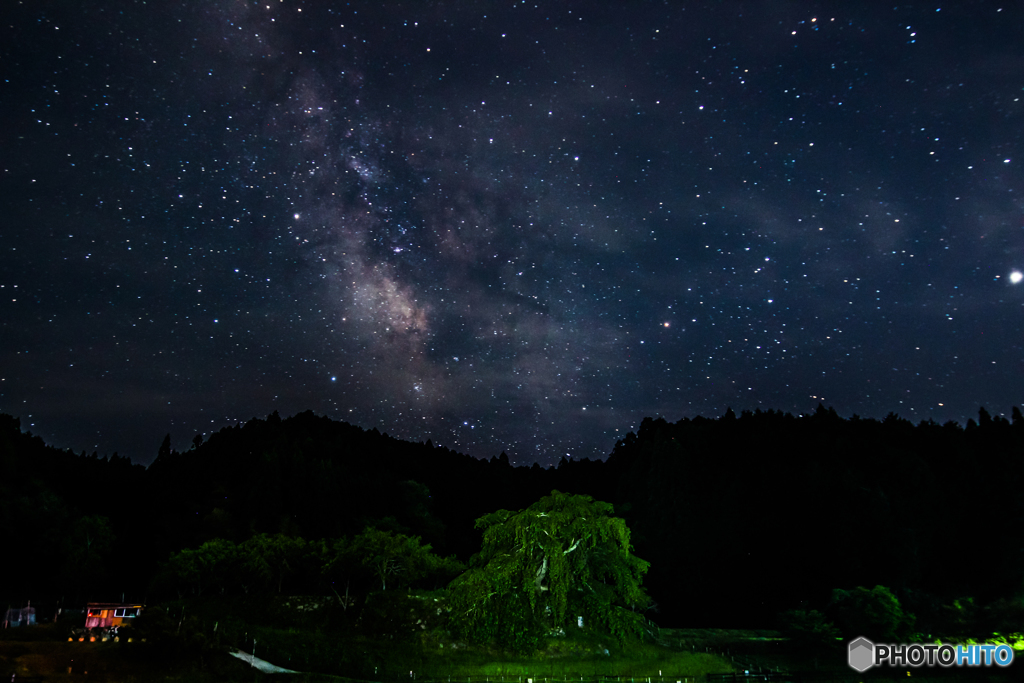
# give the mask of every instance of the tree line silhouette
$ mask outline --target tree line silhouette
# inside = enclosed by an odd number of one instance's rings
[[[55,449],[21,429],[17,418],[0,414],[0,545],[6,552],[1,594],[10,603],[60,601],[66,606],[102,599],[156,600],[181,591],[185,565],[168,575],[174,560],[214,544],[241,562],[206,589],[247,580],[256,591],[288,586],[288,577],[254,569],[260,539],[295,539],[327,549],[340,538],[351,544],[370,530],[412,540],[458,565],[480,550],[483,534],[474,521],[497,510],[524,510],[555,490],[609,502],[628,525],[635,554],[650,564],[643,588],[656,603],[649,617],[664,626],[765,627],[778,625],[780,612],[814,631],[813,612],[835,603],[835,589],[887,586],[922,630],[933,624],[988,625],[1024,616],[1024,545],[1018,532],[1024,520],[1024,418],[1015,406],[1010,421],[982,410],[966,424],[912,423],[893,414],[882,420],[842,417],[823,406],[802,417],[771,410],[669,421],[649,418],[618,443],[605,461],[563,459],[557,467],[513,467],[505,454],[483,461],[428,443],[412,443],[307,412],[283,420],[277,413],[195,439],[189,451],[175,452],[166,438],[148,469],[116,455],[105,457]],[[301,582],[295,589],[324,590]]]

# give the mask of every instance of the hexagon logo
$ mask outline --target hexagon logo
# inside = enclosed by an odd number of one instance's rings
[[[848,649],[848,660],[849,666],[859,672],[863,672],[872,667],[874,662],[874,644],[870,641],[863,637],[859,637],[850,643]]]

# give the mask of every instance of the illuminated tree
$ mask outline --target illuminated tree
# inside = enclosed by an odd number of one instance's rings
[[[623,520],[612,516],[612,505],[584,496],[553,492],[528,508],[517,512],[499,510],[477,519],[476,527],[484,530],[482,551],[470,562],[473,567],[450,585],[451,625],[456,634],[476,642],[494,642],[513,651],[532,649],[544,633],[578,627],[582,616],[584,625],[624,639],[642,635],[644,620],[636,610],[647,609],[648,599],[640,584],[649,564],[631,554],[630,531]]]

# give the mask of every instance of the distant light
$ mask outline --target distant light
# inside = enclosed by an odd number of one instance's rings
[[[296,221],[297,220],[300,218],[300,214],[299,213],[295,213],[294,215],[293,213],[293,217]]]
[[[1024,275],[1019,271],[1013,271],[1009,276],[1011,284],[1017,284],[1024,280]]]
[[[334,381],[336,381],[336,376],[332,376],[331,379],[332,383]]]
[[[1003,163],[1006,164],[1012,163],[1010,158],[1006,158]]]

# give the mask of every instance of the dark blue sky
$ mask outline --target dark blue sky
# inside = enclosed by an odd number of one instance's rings
[[[303,2],[256,2],[4,3],[0,23],[3,258],[0,267],[0,408],[55,445],[152,460],[165,432],[183,449],[194,435],[278,410],[284,415],[307,410],[488,458],[505,450],[517,463],[603,456],[646,415],[679,418],[758,408],[810,413],[820,401],[843,415],[965,421],[983,405],[996,415],[1024,402],[1024,283],[1014,283],[1023,267],[1024,13],[1018,3],[883,3]]]

